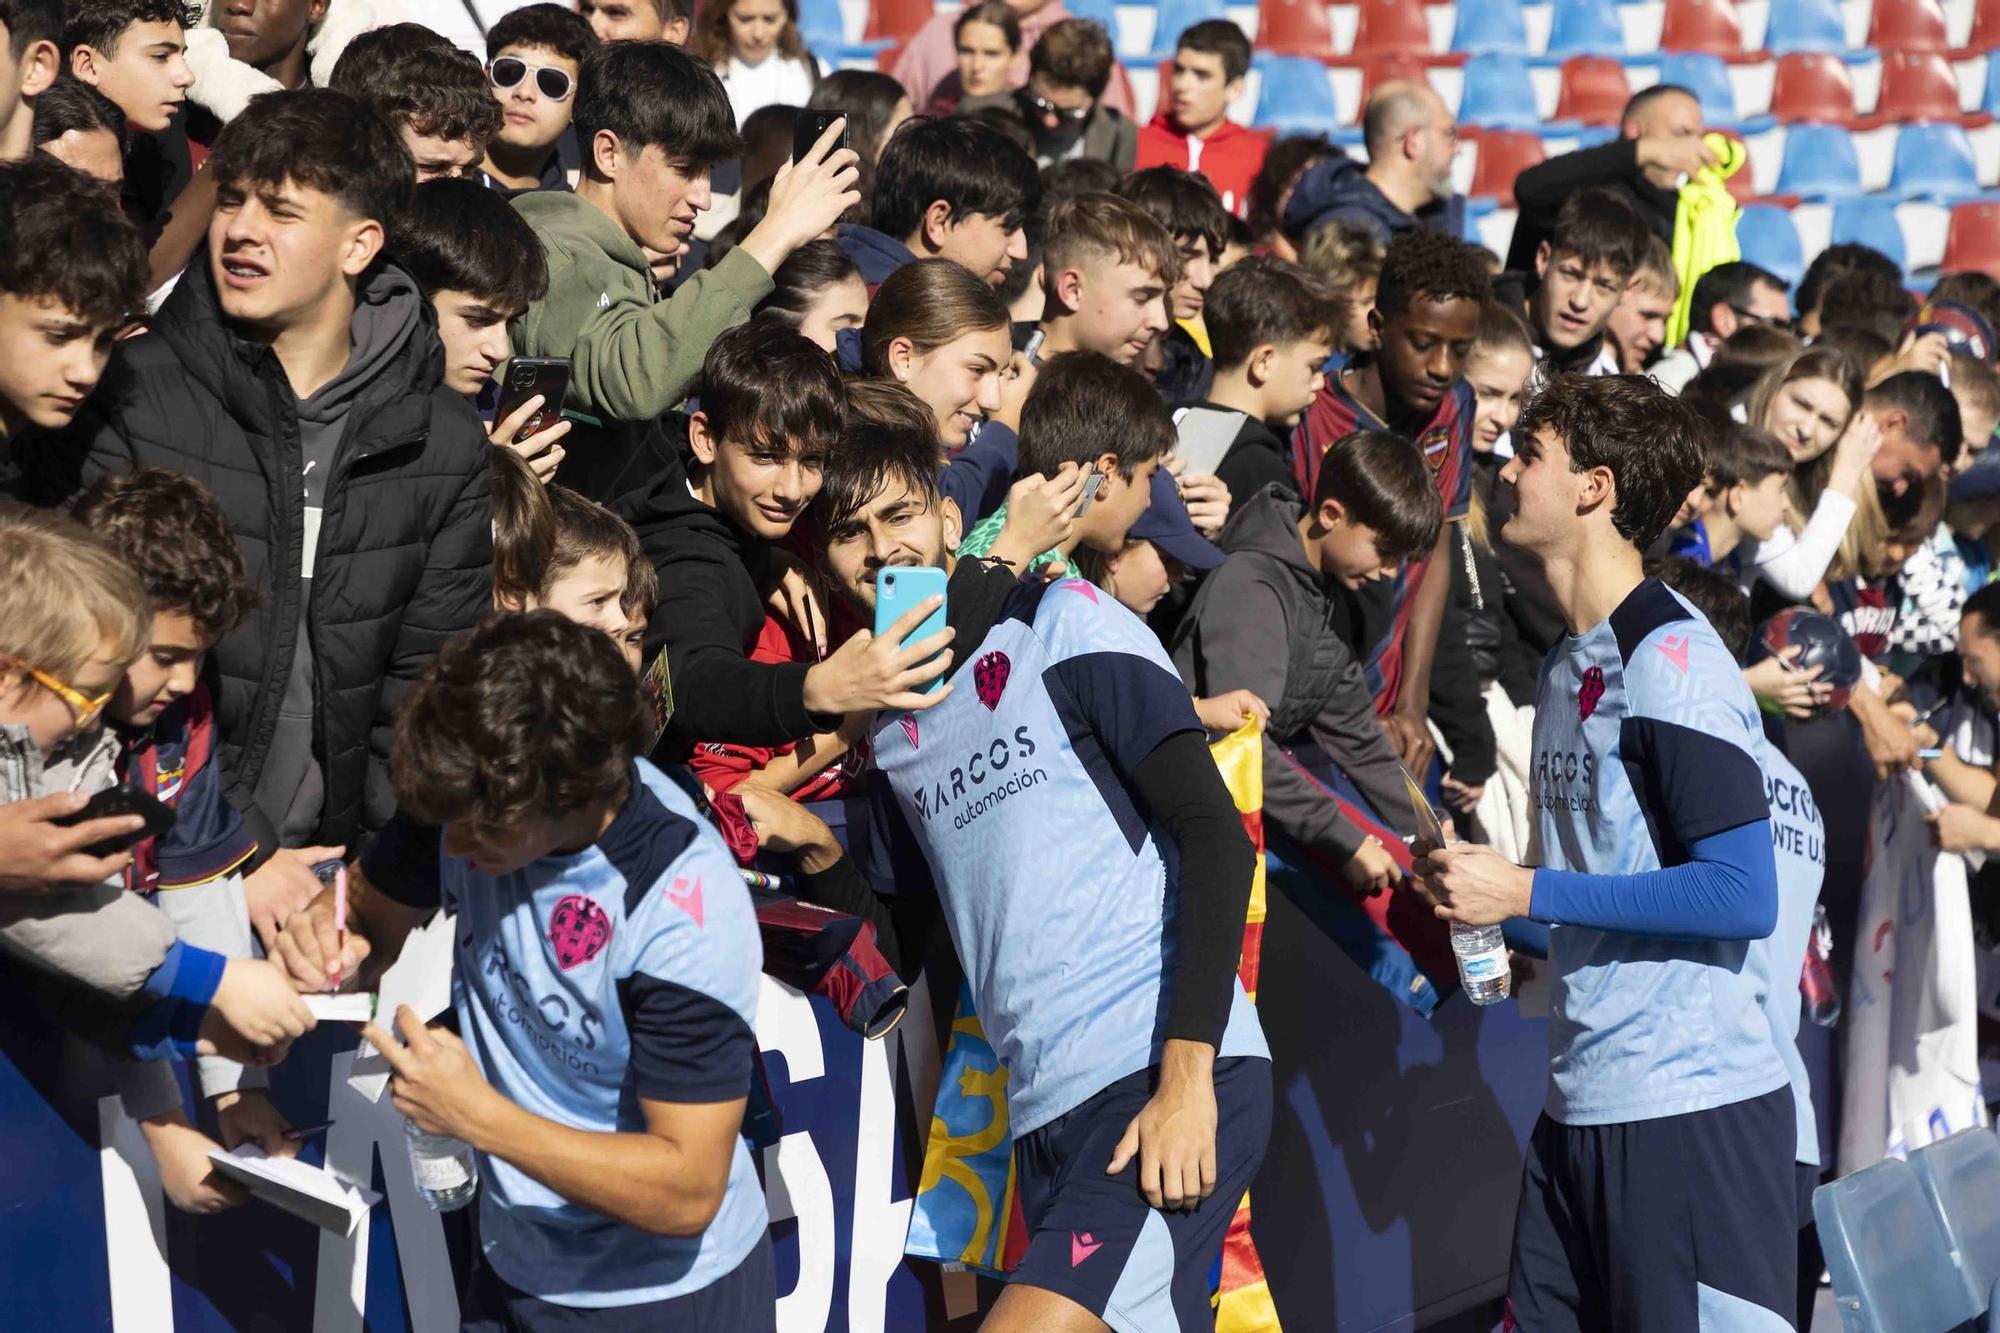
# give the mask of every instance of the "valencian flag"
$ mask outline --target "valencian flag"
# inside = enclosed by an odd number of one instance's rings
[[[907,1253],[995,1275],[1012,1270],[1026,1250],[1027,1236],[1016,1191],[1005,1089],[1008,1076],[985,1037],[965,986],[960,986],[906,1246]],[[1258,854],[1239,970],[1247,994],[1255,1001],[1266,901],[1262,814],[1262,738],[1254,720],[1210,747]],[[1250,1234],[1250,1202],[1247,1194],[1240,1200],[1226,1238],[1218,1274],[1217,1333],[1256,1333],[1280,1328],[1262,1265]]]

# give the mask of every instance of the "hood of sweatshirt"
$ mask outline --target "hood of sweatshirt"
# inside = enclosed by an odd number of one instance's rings
[[[1270,558],[1283,566],[1304,591],[1316,598],[1324,598],[1320,574],[1307,560],[1297,525],[1305,513],[1304,502],[1282,486],[1274,483],[1245,501],[1225,525],[1215,541],[1227,554],[1252,553]]]
[[[1303,238],[1332,213],[1373,226],[1383,241],[1401,232],[1426,226],[1455,235],[1463,233],[1464,199],[1456,194],[1437,199],[1411,214],[1389,200],[1366,174],[1366,164],[1338,153],[1311,166],[1297,183],[1280,224],[1287,237]]]
[[[351,327],[353,343],[347,366],[310,397],[299,402],[299,418],[310,423],[325,423],[341,418],[361,392],[373,384],[424,328],[423,309],[426,301],[415,281],[399,268],[381,264],[365,277],[359,289]]]
[[[856,224],[840,224],[836,230],[836,241],[841,249],[859,268],[865,285],[873,289],[902,267],[914,261],[916,256],[902,241],[872,227]]]

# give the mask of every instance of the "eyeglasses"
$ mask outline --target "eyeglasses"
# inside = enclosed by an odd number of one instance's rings
[[[1032,93],[1024,93],[1027,103],[1037,113],[1044,116],[1052,115],[1062,120],[1074,123],[1080,123],[1088,117],[1091,109],[1089,105],[1077,108],[1062,107],[1043,97]]]
[[[115,688],[95,697],[86,695],[46,672],[15,659],[14,664],[17,669],[25,670],[32,679],[59,697],[71,710],[79,728],[86,727],[100,714],[112,698]]]
[[[510,89],[518,85],[531,71],[535,76],[536,86],[543,97],[556,102],[568,101],[574,91],[574,80],[569,72],[559,67],[543,65],[532,65],[518,57],[504,56],[492,61],[488,70],[490,83],[497,89]]]

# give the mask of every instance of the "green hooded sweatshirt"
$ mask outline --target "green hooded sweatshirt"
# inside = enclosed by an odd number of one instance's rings
[[[545,246],[550,274],[549,291],[513,326],[512,351],[522,357],[569,357],[573,365],[567,407],[607,421],[648,421],[680,404],[699,375],[708,348],[721,333],[748,320],[754,305],[773,290],[772,278],[751,255],[735,249],[713,269],[691,275],[669,300],[659,301],[643,250],[606,213],[572,192],[543,191],[524,194],[512,202]]]

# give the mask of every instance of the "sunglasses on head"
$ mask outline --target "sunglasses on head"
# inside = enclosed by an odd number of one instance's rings
[[[1088,117],[1091,107],[1070,108],[1062,107],[1043,97],[1029,92],[1026,97],[1031,108],[1040,115],[1048,116],[1053,115],[1064,121],[1075,123],[1080,123]]]
[[[554,66],[533,65],[516,56],[503,56],[492,61],[489,67],[489,79],[494,88],[507,89],[515,87],[532,71],[540,94],[551,101],[561,102],[569,99],[574,90],[574,80],[567,70]]]

